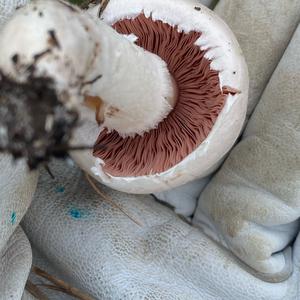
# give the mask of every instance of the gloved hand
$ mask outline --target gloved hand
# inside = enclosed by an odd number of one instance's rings
[[[288,171],[291,198],[281,197],[279,205],[287,205],[290,198],[295,202],[299,187],[297,163],[291,166],[284,163],[289,162],[286,147],[293,145],[289,152],[297,157],[299,142],[295,135],[288,139],[292,135],[291,128],[297,128],[297,119],[299,108],[293,97],[299,77],[299,67],[289,61],[297,61],[299,38],[299,29],[272,77],[244,136],[246,140],[238,144],[221,169],[202,194],[194,221],[209,234],[235,253],[241,260],[220,246],[213,243],[200,231],[186,224],[148,197],[130,196],[100,187],[124,208],[133,218],[142,223],[142,228],[118,211],[104,204],[95,207],[97,194],[89,195],[83,177],[73,169],[66,170],[65,166],[56,166],[56,174],[62,174],[59,180],[66,183],[66,177],[72,185],[67,184],[63,202],[57,196],[49,193],[50,187],[43,193],[45,186],[52,186],[47,180],[40,183],[41,191],[25,219],[24,226],[30,238],[51,264],[69,281],[85,290],[98,299],[137,298],[194,299],[295,299],[298,292],[296,283],[298,276],[297,242],[294,246],[294,257],[279,253],[275,256],[270,256],[274,252],[282,250],[297,235],[298,223],[293,221],[298,218],[297,211],[292,209],[288,215],[281,208],[274,212],[275,204],[270,199],[269,194],[261,190],[271,186],[251,186],[257,198],[250,201],[247,197],[248,188],[236,173],[234,167],[262,183],[271,182],[267,175],[280,178],[283,168]],[[281,5],[265,5],[261,2],[249,4],[241,1],[237,6],[228,6],[231,1],[221,1],[215,10],[227,12],[224,17],[233,22],[232,27],[242,31],[250,26],[237,17],[246,13],[251,14],[251,20],[253,32],[236,32],[248,60],[251,77],[249,116],[295,30],[299,16],[299,2],[294,1],[283,15]],[[258,151],[261,144],[256,142],[259,136],[270,133],[272,144],[279,140],[276,134],[288,140],[281,140],[277,150]],[[54,203],[43,222],[38,222],[37,217],[49,201],[49,197]],[[265,39],[266,33],[260,29],[263,17],[272,39]],[[277,181],[276,188],[287,191],[287,180]],[[283,20],[277,24],[270,24],[280,10]],[[270,163],[279,152],[283,160],[276,159],[276,168]],[[289,225],[280,226],[284,217]],[[252,222],[251,226],[245,227],[246,220]],[[293,275],[289,277],[292,264],[294,268]],[[274,281],[278,283],[270,284],[265,281]],[[180,196],[184,204],[184,193]],[[262,63],[265,58],[269,64]],[[282,79],[291,76],[291,80]],[[235,236],[231,237],[231,228]],[[238,179],[237,184],[230,184]],[[62,264],[69,267],[60,268]]]
[[[32,244],[44,258],[34,256],[34,264],[54,275],[90,294],[95,299],[231,299],[295,299],[299,270],[298,263],[299,245],[295,245],[294,274],[285,282],[273,284],[260,280],[247,271],[230,251],[215,243],[200,230],[183,221],[169,209],[158,203],[151,196],[129,195],[115,191],[99,184],[98,188],[112,199],[140,225],[134,222],[118,209],[105,202],[88,184],[84,175],[76,166],[71,167],[61,161],[51,164],[57,181],[52,180],[46,172],[42,172],[34,201],[26,216],[22,225]],[[56,294],[53,299],[61,299],[61,294]]]
[[[30,245],[23,231],[18,225],[29,206],[36,188],[37,180],[37,172],[29,173],[25,164],[21,162],[13,164],[10,157],[6,155],[0,155],[0,234],[0,299],[18,299],[22,296],[25,285],[31,266],[31,252]]]
[[[245,139],[235,149],[218,174],[207,187],[201,197],[194,222],[221,243],[217,245],[201,231],[176,217],[173,212],[157,203],[149,196],[134,196],[113,191],[99,185],[101,190],[108,194],[143,226],[138,225],[118,210],[99,200],[99,196],[92,190],[79,170],[61,162],[54,164],[53,169],[57,179],[53,181],[46,172],[42,174],[34,202],[23,223],[25,230],[34,246],[44,257],[45,266],[49,264],[55,269],[58,275],[74,285],[88,292],[97,299],[142,299],[296,299],[299,295],[297,283],[299,279],[299,246],[297,241],[293,247],[293,256],[290,260],[294,267],[294,273],[284,282],[273,284],[264,282],[278,275],[282,259],[272,264],[272,253],[285,247],[297,234],[297,197],[299,193],[299,167],[299,153],[299,118],[299,102],[295,95],[296,85],[300,82],[297,51],[299,43],[299,28],[266,90],[245,135]],[[221,0],[215,9],[229,24],[237,36],[247,60],[250,73],[250,97],[249,116],[257,102],[285,50],[299,22],[300,1],[290,1],[288,5],[278,2]],[[258,179],[264,184],[268,178],[281,178],[282,170],[290,166],[288,152],[283,146],[284,138],[292,136],[295,164],[290,167],[287,173],[292,179],[292,188],[286,180],[277,181],[276,192],[280,192],[280,199],[274,204],[272,196],[274,185],[251,186],[255,193],[256,204],[248,200],[245,185],[242,176],[249,175],[251,180]],[[259,156],[263,151],[251,153],[246,149],[263,150],[256,141],[264,132],[269,133],[271,144],[278,146],[279,150],[268,150],[271,155]],[[268,273],[262,280],[252,275],[256,271]],[[257,252],[257,241],[251,238],[259,235],[262,250]],[[276,159],[276,169],[269,162],[279,153],[280,159]],[[241,229],[245,229],[246,220],[253,226],[246,227],[247,237]],[[233,251],[243,262],[225,248],[221,244]],[[246,170],[237,177],[235,170]],[[276,131],[271,127],[278,128],[277,123],[284,126]],[[236,235],[230,237],[231,228]],[[245,267],[245,263],[251,265],[252,269]],[[288,191],[289,197],[281,196]],[[256,212],[257,202],[261,209]],[[227,209],[230,214],[222,214]],[[288,210],[283,212],[282,205]],[[276,225],[291,224],[281,227]],[[270,189],[267,193],[262,189]],[[280,234],[282,227],[285,232]]]

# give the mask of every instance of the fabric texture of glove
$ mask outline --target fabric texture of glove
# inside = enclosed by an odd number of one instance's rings
[[[27,0],[0,0],[0,27],[12,16],[16,8],[17,8],[24,5],[29,1]]]
[[[300,104],[299,97],[296,93],[300,80],[300,67],[298,63],[300,59],[300,26],[299,26],[281,61],[273,75],[244,133],[242,140],[231,153],[219,172],[212,180],[201,195],[195,217],[194,223],[203,225],[207,232],[231,250],[239,257],[257,271],[265,280],[276,281],[285,280],[291,271],[291,263],[283,250],[292,242],[299,230],[300,204]]]
[[[1,171],[0,176],[0,210],[1,214],[0,225],[0,252],[6,244],[8,240],[18,225],[28,208],[32,199],[37,183],[37,172],[28,173],[28,169],[24,162],[12,162],[10,157],[6,155],[0,155],[0,167]]]
[[[28,240],[23,231],[19,226],[17,228],[6,244],[4,248],[0,252],[0,300],[6,300],[10,299],[14,300],[17,299],[21,299],[27,278],[29,274],[31,266],[32,258],[32,254],[30,245]]]
[[[300,20],[300,0],[277,1],[259,0],[246,1],[244,0],[220,0],[214,10],[229,26],[235,34],[243,51],[248,65],[250,81],[248,115],[250,115],[259,100],[262,93],[286,48]]]
[[[238,0],[220,0],[216,6],[215,11],[230,27],[235,34],[243,51],[248,65],[250,81],[248,111],[248,118],[259,100],[262,93],[285,50],[300,20],[300,0],[276,1],[262,1],[254,0],[250,1]],[[202,180],[196,180],[176,189],[159,194],[155,194],[156,197],[174,206],[177,212],[187,217],[191,215],[192,208],[196,206],[197,199],[209,178]],[[194,196],[188,197],[188,201],[184,202],[182,196],[189,186],[198,195]],[[212,0],[209,5],[215,5]]]
[[[20,299],[24,288],[31,265],[31,251],[29,243],[26,237],[21,229],[18,225],[29,206],[33,196],[37,182],[37,173],[35,172],[29,174],[27,168],[23,162],[12,163],[10,157],[6,155],[0,155],[0,211],[1,215],[0,224],[0,300],[15,299]]]
[[[24,162],[12,162],[9,156],[0,154],[0,211],[1,215],[0,224],[0,300],[15,299],[21,299],[23,292],[31,266],[32,258],[31,248],[27,238],[22,230],[18,225],[27,210],[29,206],[36,188],[38,173],[36,172],[28,173],[28,170]],[[17,7],[25,4],[28,0],[0,0],[0,29],[13,13]]]
[[[85,291],[97,299],[189,299],[202,300],[219,299],[226,300],[241,299],[245,300],[252,299],[280,299],[284,300],[295,299],[299,274],[299,266],[295,264],[294,274],[287,281],[276,284],[267,283],[253,276],[240,266],[237,260],[230,252],[216,244],[199,230],[185,223],[170,210],[154,201],[150,196],[132,195],[121,193],[100,185],[99,188],[107,194],[131,216],[143,226],[139,226],[117,209],[102,201],[98,195],[90,187],[81,171],[62,162],[55,162],[51,166],[56,178],[55,183],[45,171],[41,175],[35,199],[22,224],[34,247],[46,258],[47,263],[40,266],[44,268],[48,264],[56,270],[56,276]],[[297,246],[294,254],[300,254]]]
[[[143,225],[139,226],[117,209],[102,201],[88,183],[79,169],[62,162],[54,162],[52,168],[57,179],[53,180],[45,171],[41,176],[35,199],[23,223],[25,230],[33,244],[43,257],[44,261],[36,256],[35,263],[79,288],[85,290],[97,299],[195,299],[250,300],[255,299],[294,300],[299,297],[300,247],[299,237],[295,243],[290,261],[294,267],[293,274],[283,282],[272,284],[255,277],[231,252],[211,240],[200,230],[184,222],[170,210],[154,201],[151,196],[138,196],[116,192],[101,185],[97,185],[131,216]],[[298,231],[297,192],[299,197],[299,174],[296,169],[299,150],[299,121],[296,114],[297,110],[299,115],[299,100],[294,96],[298,81],[296,63],[299,59],[299,29],[275,73],[245,133],[244,139],[229,158],[230,176],[225,180],[222,176],[228,162],[211,184],[224,195],[218,195],[220,211],[232,211],[229,219],[208,220],[211,215],[210,207],[216,205],[216,199],[211,193],[210,184],[203,195],[211,204],[203,206],[201,197],[194,223],[205,225],[205,230],[247,263],[257,270],[264,280],[283,279],[280,269],[286,267],[282,252],[272,255],[277,250],[281,250],[294,238]],[[249,115],[257,103],[263,90],[289,42],[299,21],[300,1],[264,1],[220,0],[215,10],[230,26],[237,36],[248,61],[251,81]],[[18,224],[30,203],[37,182],[37,174],[28,174],[24,165],[11,166],[6,156],[0,156],[1,213],[0,250],[0,299],[20,299],[31,264],[31,253],[29,243]],[[179,213],[190,215],[204,183],[200,180],[195,182],[193,188],[187,185],[160,196],[176,207]],[[0,0],[0,26],[7,20],[17,6],[27,1]],[[231,201],[240,191],[238,187],[230,186],[223,188],[231,180],[235,180],[242,191],[248,183],[255,184],[254,195],[239,193],[240,201]],[[257,248],[245,236],[239,224],[250,224],[249,236],[259,233],[262,237]],[[236,243],[223,243],[228,236],[227,227],[236,233]],[[72,299],[59,293],[50,292],[48,297],[52,300]],[[240,170],[241,178],[234,173],[235,165],[247,164]],[[247,257],[242,256],[234,249],[246,249]],[[22,300],[33,299],[28,293],[24,293]],[[267,176],[258,184],[257,174]],[[288,105],[298,105],[293,112]],[[294,164],[290,164],[292,155],[296,158]],[[185,196],[190,199],[184,206]],[[231,222],[231,217],[240,222]],[[245,195],[251,196],[250,202]],[[253,206],[252,201],[260,206]],[[246,213],[250,218],[245,220]]]

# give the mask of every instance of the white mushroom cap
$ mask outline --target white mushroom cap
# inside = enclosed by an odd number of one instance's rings
[[[111,104],[125,114],[117,114],[111,119],[111,123],[105,121],[104,126],[118,131],[122,135],[141,134],[154,127],[169,113],[171,108],[168,101],[174,94],[170,76],[162,59],[138,47],[99,21],[92,20],[85,14],[79,14],[72,6],[61,12],[57,12],[57,1],[34,1],[26,8],[28,14],[37,5],[35,20],[27,17],[24,9],[7,25],[0,39],[0,43],[9,45],[0,53],[0,68],[18,80],[26,80],[22,67],[32,61],[34,55],[43,53],[49,46],[49,37],[52,51],[37,61],[35,72],[41,76],[49,76],[55,80],[56,89],[65,105],[75,106],[83,103],[84,95],[103,98],[109,110]],[[103,19],[107,24],[112,25],[121,20],[134,18],[142,14],[154,21],[161,21],[177,28],[177,30],[188,34],[192,31],[202,33],[195,43],[201,51],[205,51],[205,58],[210,61],[210,69],[218,71],[220,92],[230,89],[237,92],[228,94],[224,105],[205,140],[195,149],[179,162],[164,171],[135,176],[131,174],[120,176],[113,176],[105,171],[105,160],[95,157],[90,151],[74,152],[72,156],[81,167],[97,179],[117,190],[134,193],[151,193],[166,190],[183,184],[196,178],[204,177],[216,169],[239,135],[245,118],[248,92],[248,78],[247,67],[240,48],[233,34],[224,22],[211,11],[194,0],[130,0],[111,0],[103,15]],[[90,111],[82,106],[80,110],[83,123],[74,134],[73,143],[89,145],[97,140],[100,128],[90,116]],[[33,35],[35,42],[20,50],[20,41],[30,41]],[[18,50],[21,54],[17,60],[18,69],[11,59]],[[39,9],[45,12],[45,21],[40,22]],[[21,23],[25,34],[21,34],[16,25]],[[96,7],[89,12],[96,17]],[[114,49],[114,45],[121,45],[119,49]],[[52,30],[55,25],[55,38]]]
[[[161,173],[142,176],[133,176],[119,177],[106,174],[103,170],[104,161],[92,157],[89,153],[79,154],[74,154],[75,159],[80,163],[83,168],[96,178],[112,188],[129,193],[150,193],[163,191],[184,184],[197,178],[203,177],[214,171],[220,164],[237,139],[242,129],[245,118],[247,104],[249,83],[247,66],[241,50],[235,37],[226,24],[215,14],[197,1],[191,0],[150,0],[135,0],[127,1],[111,0],[102,17],[105,22],[111,25],[126,18],[133,18],[142,13],[154,20],[161,20],[171,25],[178,26],[178,30],[186,32],[194,31],[203,33],[196,43],[203,50],[207,50],[205,57],[211,60],[210,68],[219,71],[219,75],[221,88],[228,86],[240,92],[233,95],[229,94],[224,106],[207,138],[202,142],[200,146],[179,163],[171,168]],[[93,133],[91,125],[88,129],[86,128],[82,131],[92,137]],[[96,17],[97,8],[93,8],[90,13]],[[81,133],[82,139],[85,134]]]

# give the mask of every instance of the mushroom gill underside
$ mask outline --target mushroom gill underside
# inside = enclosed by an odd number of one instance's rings
[[[224,106],[228,94],[236,94],[234,90],[226,87],[220,88],[219,72],[210,68],[211,61],[205,58],[206,51],[201,50],[195,43],[202,33],[193,31],[186,33],[178,30],[177,26],[171,26],[166,23],[148,18],[143,13],[133,19],[125,19],[117,22],[113,26],[117,32],[128,35],[133,34],[138,38],[135,43],[145,49],[161,57],[167,64],[168,68],[176,83],[178,92],[176,105],[169,115],[153,129],[146,133],[132,137],[122,137],[115,131],[109,132],[105,128],[100,134],[94,148],[94,156],[103,160],[105,164],[103,168],[106,173],[118,177],[124,177],[141,176],[161,173],[175,166],[196,149],[207,137],[212,129],[217,118]],[[103,146],[99,150],[97,145]]]

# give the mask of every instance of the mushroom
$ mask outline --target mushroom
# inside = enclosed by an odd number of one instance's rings
[[[86,171],[100,181],[117,190],[135,193],[151,193],[166,190],[207,175],[217,168],[240,134],[246,114],[248,87],[248,76],[246,64],[236,39],[228,27],[211,11],[193,0],[152,0],[110,1],[100,20],[98,16],[99,5],[86,13],[60,0],[35,0],[19,11],[5,27],[0,38],[0,45],[7,45],[0,50],[0,70],[3,77],[7,77],[18,85],[26,85],[35,80],[47,79],[46,89],[56,93],[58,100],[71,115],[74,109],[78,110],[80,123],[73,132],[71,145],[95,145],[93,150],[71,152],[72,157]],[[53,110],[44,119],[47,134],[53,130]]]

